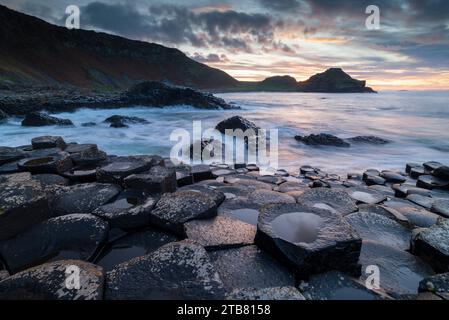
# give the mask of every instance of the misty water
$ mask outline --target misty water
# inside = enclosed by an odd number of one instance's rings
[[[124,155],[133,154],[157,154],[168,157],[176,141],[170,141],[170,135],[173,130],[180,128],[192,131],[192,122],[202,120],[202,129],[213,128],[219,121],[234,115],[240,115],[254,122],[263,129],[279,129],[279,166],[297,173],[299,166],[308,164],[320,167],[330,172],[341,173],[352,171],[360,171],[368,168],[385,169],[403,169],[406,162],[422,162],[432,160],[449,163],[449,92],[391,92],[375,94],[276,93],[230,93],[217,95],[240,106],[243,110],[200,110],[185,106],[172,107],[161,109],[135,107],[107,110],[81,109],[72,113],[59,113],[54,116],[71,119],[74,123],[75,127],[45,127],[31,128],[21,127],[19,118],[10,119],[6,124],[0,124],[0,145],[9,146],[29,145],[31,138],[41,135],[60,135],[68,142],[75,141],[79,143],[94,143],[110,154]],[[360,135],[373,135],[390,140],[393,142],[382,146],[375,145],[353,144],[350,148],[322,147],[305,146],[294,139],[295,134],[305,135],[313,133],[329,133],[342,138],[347,138]],[[148,120],[150,124],[132,125],[128,128],[113,129],[101,121],[114,114],[142,117]],[[81,127],[84,122],[95,122],[99,125],[93,127]]]

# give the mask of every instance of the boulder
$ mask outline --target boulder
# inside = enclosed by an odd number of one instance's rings
[[[184,241],[166,244],[149,255],[136,258],[118,265],[107,274],[105,298],[109,300],[149,300],[153,299],[162,300],[191,300],[224,299],[225,291],[219,276],[209,259],[208,255],[204,248],[190,241]]]
[[[357,211],[356,203],[345,191],[325,188],[316,188],[307,190],[297,197],[296,199],[299,204],[310,207],[330,211],[328,212],[336,213],[340,215],[345,215]]]
[[[313,134],[306,136],[298,136],[300,135],[295,136],[295,139],[307,145],[316,146],[325,146],[346,147],[350,147],[350,144],[339,138],[330,134],[321,133],[319,134]]]
[[[260,213],[255,241],[257,245],[274,255],[280,260],[296,269],[299,277],[306,277],[311,274],[333,270],[337,270],[358,273],[357,269],[362,240],[354,229],[338,215],[329,211],[305,206],[298,204],[274,204],[262,207]]]
[[[58,148],[62,150],[66,148],[66,144],[63,138],[59,136],[40,136],[42,137],[37,137],[32,139],[32,145],[33,149]]]
[[[224,134],[226,130],[233,130],[231,131],[238,129],[242,130],[244,132],[247,130],[253,130],[255,135],[256,134],[260,128],[254,123],[240,116],[233,116],[233,117],[226,119],[222,121],[216,125],[215,129]]]
[[[109,227],[106,222],[94,216],[86,214],[73,214],[60,217],[52,218],[37,225],[21,233],[14,238],[0,242],[0,254],[5,260],[10,270],[16,272],[26,267],[33,266],[54,256],[62,253],[65,259],[85,260],[89,260],[104,242],[107,238]]]
[[[294,275],[287,268],[283,266],[268,254],[255,245],[225,250],[211,251],[209,255],[212,262],[218,272],[226,290],[231,293],[234,289],[246,288],[262,289],[266,288],[284,286],[294,286],[295,282]]]
[[[385,170],[380,173],[380,176],[386,180],[386,182],[393,183],[403,183],[406,181],[406,177],[405,177],[398,173],[391,171]]]
[[[449,180],[449,167],[447,166],[440,166],[432,171],[432,175],[437,178],[444,180]]]
[[[356,143],[366,144],[381,145],[390,143],[391,141],[378,137],[374,136],[357,136],[355,137],[354,137],[347,139],[349,142]]]
[[[0,147],[0,165],[2,165],[15,161],[20,160],[26,157],[27,157],[27,155],[24,151],[19,148],[5,147]]]
[[[89,183],[85,184],[82,184],[65,187],[59,187],[54,190],[53,208],[57,215],[62,215],[78,213],[91,213],[99,207],[113,200],[120,192],[121,188],[115,185],[95,183]]]
[[[421,175],[419,177],[416,185],[417,187],[431,190],[435,188],[449,188],[449,180],[442,179],[429,175]]]
[[[129,176],[124,179],[123,183],[125,188],[135,189],[144,191],[150,193],[165,193],[172,192],[176,191],[177,186],[176,175],[175,170],[159,166],[153,167],[147,172],[140,174],[134,174]]]
[[[227,295],[227,300],[232,300],[241,301],[243,300],[258,301],[295,300],[305,300],[304,296],[294,287],[290,286],[291,287],[275,287],[258,289],[252,288],[235,289],[231,293]]]
[[[124,127],[128,127],[128,124],[147,124],[150,122],[145,119],[139,118],[140,117],[126,116],[118,115],[114,115],[104,120],[105,123],[109,123],[111,127],[117,128]]]
[[[413,254],[417,255],[430,264],[435,271],[439,273],[449,272],[449,219],[440,217],[435,225],[431,226],[430,228],[418,229],[414,234],[411,241],[411,251]]]
[[[49,206],[49,202],[47,196],[40,183],[32,178],[29,173],[17,173],[19,174],[4,175],[0,176],[0,241],[9,238],[44,220],[50,218],[53,214]]]
[[[98,165],[107,159],[107,154],[103,151],[99,150],[96,144],[71,144],[64,150],[69,153],[71,158],[73,162],[76,166],[81,166]]]
[[[150,213],[150,223],[156,226],[175,233],[181,236],[185,236],[184,224],[189,221],[196,219],[201,219],[212,218],[217,215],[217,205],[213,198],[207,195],[191,191],[180,191],[170,194],[164,194]]]
[[[104,281],[104,273],[101,267],[86,262],[74,260],[65,260],[45,264],[32,268],[16,274],[0,282],[0,299],[5,300],[101,300],[103,297]],[[66,287],[67,271],[71,268],[79,268],[80,289],[70,289]]]
[[[48,126],[52,125],[65,126],[69,126],[73,125],[72,121],[67,119],[62,119],[45,114],[37,112],[32,112],[27,114],[22,122],[22,126]]]
[[[405,172],[408,174],[410,174],[411,170],[413,169],[411,168],[417,168],[421,167],[421,164],[417,163],[407,163],[406,166]]]

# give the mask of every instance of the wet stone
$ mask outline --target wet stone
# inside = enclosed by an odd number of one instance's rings
[[[225,201],[218,209],[218,214],[221,215],[228,216],[234,219],[256,226],[258,221],[259,212],[258,210],[260,206],[244,198],[238,198],[234,199],[230,199]]]
[[[39,181],[43,187],[45,187],[55,185],[66,186],[70,184],[69,180],[61,176],[53,174],[36,174],[38,175],[33,175],[32,179]]]
[[[307,185],[303,183],[299,182],[285,182],[280,185],[278,189],[279,192],[285,193],[293,191],[304,191],[308,189]]]
[[[146,229],[148,230],[138,231],[126,236],[120,238],[109,245],[99,258],[96,264],[102,267],[107,271],[111,270],[116,266],[131,259],[147,255],[155,251],[164,245],[169,243],[179,241],[175,236],[156,229]]]
[[[52,218],[33,227],[21,233],[14,238],[0,242],[0,254],[5,260],[10,270],[14,272],[47,260],[61,253],[63,254],[65,259],[89,260],[102,244],[106,241],[109,228],[108,223],[94,216],[85,214],[74,214],[60,217]]]
[[[263,289],[264,288],[284,286],[294,286],[295,282],[295,276],[268,254],[263,251],[256,246],[246,246],[240,248],[214,251],[209,253],[211,260],[219,274],[227,291],[231,292],[236,289],[245,288]]]
[[[424,169],[425,168],[421,166],[419,167],[415,167],[411,168],[410,173],[410,177],[414,179],[418,179],[420,176],[428,174],[426,173],[428,172]]]
[[[378,185],[385,185],[386,181],[387,182],[384,178],[379,176],[369,175],[364,179],[365,183],[369,186]]]
[[[423,166],[426,170],[431,171],[435,170],[443,166],[444,165],[440,163],[435,161],[431,161],[424,163]]]
[[[253,202],[259,205],[263,205],[273,203],[296,203],[296,200],[292,196],[278,192],[267,190],[257,190],[250,194],[249,193],[248,199]]]
[[[180,191],[170,194],[164,194],[150,213],[150,223],[156,226],[175,233],[181,236],[185,236],[184,224],[189,221],[196,219],[203,219],[212,218],[217,215],[217,205],[213,198],[205,194],[191,191]]]
[[[411,252],[420,257],[431,265],[436,272],[443,273],[449,271],[449,219],[447,219],[440,217],[437,223],[429,228],[417,230],[414,234],[411,243]]]
[[[0,165],[0,175],[3,174],[11,174],[20,172],[20,171],[18,167],[18,162],[20,161],[15,161]]]
[[[53,202],[53,206],[56,214],[61,215],[77,213],[91,213],[99,207],[113,200],[120,192],[121,188],[115,185],[94,183],[76,185],[65,187],[58,187],[55,191]]]
[[[395,196],[395,192],[389,187],[381,185],[373,185],[368,187],[370,188],[368,189],[374,190],[383,194],[389,197],[393,197]]]
[[[411,226],[410,222],[403,214],[396,210],[382,205],[373,205],[361,204],[363,205],[359,205],[359,213],[370,213],[384,216],[395,221],[401,225],[408,228]]]
[[[148,255],[136,258],[118,265],[107,274],[105,296],[106,300],[122,300],[126,299],[143,300],[159,299],[164,300],[187,300],[224,299],[226,294],[219,276],[211,262],[207,253],[204,248],[189,241],[184,241],[167,244]]]
[[[24,158],[28,156],[25,152],[18,148],[6,147],[0,147],[0,165],[3,165],[10,162],[19,160]]]
[[[377,204],[382,202],[386,200],[387,198],[385,195],[379,192],[369,188],[362,188],[358,187],[360,188],[350,188],[346,190],[347,194],[355,201],[359,203],[368,204]]]
[[[304,296],[294,287],[292,286],[290,287],[275,287],[259,289],[250,288],[236,289],[232,291],[228,296],[227,294],[227,300],[235,300],[240,301],[244,300],[257,301],[265,301],[288,300],[305,300]]]
[[[77,166],[61,174],[65,177],[71,181],[77,183],[85,183],[96,182],[97,178],[97,166],[95,165],[84,165],[80,166]]]
[[[224,216],[218,216],[214,218],[205,220],[196,220],[188,222],[185,225],[186,233],[188,238],[203,246],[208,250],[214,250],[253,244],[256,231],[256,227],[252,225]]]
[[[215,169],[211,171],[213,177],[215,178],[228,175],[234,174],[235,172],[234,170],[226,169]]]
[[[449,218],[449,199],[436,199],[433,203],[431,209],[431,211],[436,213],[444,217]]]
[[[250,179],[234,178],[231,183],[236,186],[239,186],[253,189],[254,191],[257,190],[261,189],[266,190],[271,190],[273,189],[273,185],[253,179]]]
[[[178,192],[183,191],[190,191],[196,193],[200,195],[205,195],[209,197],[214,201],[217,206],[219,206],[226,198],[225,194],[219,190],[221,188],[219,187],[212,187],[205,185],[193,184],[195,185],[191,185],[183,187],[179,189],[178,188]]]
[[[443,273],[445,274],[440,274],[429,277],[422,280],[419,285],[419,292],[429,292],[433,293],[442,298],[449,301],[449,273]]]
[[[440,179],[449,180],[449,167],[447,166],[441,166],[437,168],[432,172],[432,175]]]
[[[381,173],[377,170],[375,169],[369,169],[367,170],[363,173],[362,178],[364,181],[368,178],[366,177],[375,176],[379,176],[380,174]]]
[[[421,164],[417,163],[408,163],[407,162],[405,171],[408,175],[409,173],[410,175],[412,168],[417,168],[421,167]]]
[[[382,171],[380,175],[380,176],[386,180],[386,182],[393,183],[402,183],[406,181],[406,178],[400,174],[392,171]]]
[[[124,179],[124,187],[132,189],[142,190],[149,193],[164,193],[173,192],[177,189],[176,174],[174,170],[159,166],[156,166],[151,168],[148,172],[141,174],[134,174],[129,176]]]
[[[301,196],[297,197],[297,203],[314,208],[321,209],[329,211],[333,213],[337,213],[343,215],[351,213],[357,211],[357,207],[355,201],[351,199],[345,191],[333,189],[323,188],[316,188],[305,191]]]
[[[337,271],[332,271],[327,273],[312,276],[308,282],[302,282],[299,287],[304,296],[308,300],[380,300],[385,299],[381,295],[374,291],[367,289],[365,285],[355,279]]]
[[[93,144],[71,144],[66,148],[66,152],[70,153],[73,162],[77,165],[98,165],[107,159],[107,154],[104,152],[98,149],[97,145]]]
[[[261,176],[257,177],[257,180],[267,183],[278,185],[279,185],[285,182],[286,180],[279,176],[264,175],[266,176]]]
[[[417,227],[429,227],[435,224],[437,220],[438,215],[428,211],[423,208],[408,201],[399,199],[394,199],[396,200],[391,200],[384,203],[384,207],[393,209],[399,212],[407,218],[410,222],[412,226]]]
[[[207,165],[194,165],[196,166],[192,166],[191,171],[192,174],[194,179],[194,182],[197,182],[205,180],[212,179],[213,177],[210,167]]]
[[[412,195],[408,195],[406,199],[425,208],[425,209],[430,210],[432,207],[434,201],[436,201],[432,198],[416,194],[410,194]]]
[[[436,188],[448,188],[449,186],[449,182],[448,180],[444,180],[430,175],[423,175],[418,178],[418,180],[416,186],[420,188],[424,188],[430,190]]]
[[[0,282],[5,279],[9,277],[10,275],[7,270],[0,270]]]
[[[354,229],[338,215],[329,211],[308,207],[298,204],[274,204],[261,207],[255,243],[297,270],[300,277],[306,277],[311,274],[334,270],[357,272],[357,265],[362,240]]]
[[[125,178],[133,174],[136,174],[144,172],[150,168],[148,164],[142,161],[136,160],[119,160],[111,163],[98,169],[97,170],[97,178],[98,182],[105,183],[112,183],[121,184]]]
[[[27,171],[33,174],[49,173],[60,174],[71,169],[73,167],[73,163],[71,159],[67,153],[62,152],[57,155],[43,157],[31,158],[27,158],[22,160],[18,162],[18,167],[23,171]]]
[[[67,145],[66,144],[62,137],[58,136],[42,136],[40,137],[36,137],[31,140],[33,149],[39,149],[54,148],[65,149]]]
[[[104,281],[104,273],[102,268],[87,262],[72,260],[64,260],[45,264],[32,268],[16,274],[0,282],[0,299],[9,300],[101,300],[103,297]],[[65,282],[67,277],[66,272],[70,266],[75,266],[79,268],[80,272],[80,289],[67,289]]]
[[[51,217],[52,213],[49,206],[49,202],[47,196],[39,182],[33,179],[29,173],[17,173],[19,174],[4,175],[0,176],[0,240],[7,239],[36,224]]]
[[[222,192],[225,195],[226,199],[232,199],[238,197],[247,197],[251,190],[248,190],[245,188],[237,186],[222,186],[224,187],[219,187],[215,190]]]

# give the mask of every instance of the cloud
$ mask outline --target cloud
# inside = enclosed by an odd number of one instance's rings
[[[199,62],[204,63],[220,63],[229,62],[229,61],[228,57],[224,54],[217,54],[211,53],[207,55],[203,55],[197,52],[195,52],[193,56],[191,58]]]

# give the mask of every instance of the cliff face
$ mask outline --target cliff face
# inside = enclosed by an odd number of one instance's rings
[[[52,25],[41,20],[0,6],[0,86],[13,84],[56,85],[64,84],[93,89],[121,89],[144,80],[168,81],[174,84],[188,86],[202,89],[228,87],[234,86],[238,81],[222,71],[197,62],[189,58],[179,50],[169,48],[156,44],[130,40],[116,36],[84,30],[69,30],[65,28]]]

